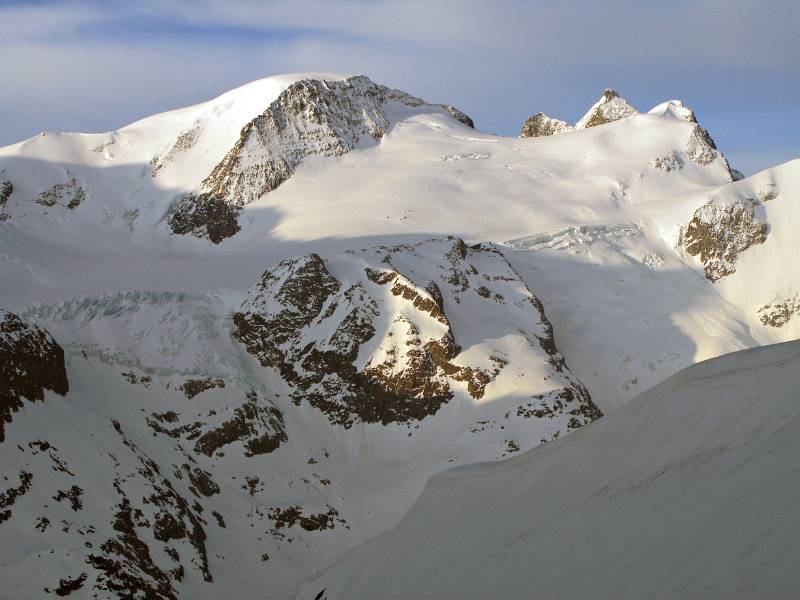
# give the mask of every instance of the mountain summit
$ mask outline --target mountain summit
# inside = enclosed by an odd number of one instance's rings
[[[613,122],[639,113],[630,104],[615,91],[611,89],[606,89],[601,97],[575,125],[575,129],[578,130]]]
[[[520,133],[520,137],[540,137],[584,129],[616,121],[638,113],[638,111],[634,108],[614,90],[606,89],[601,97],[574,126],[540,112],[527,119]]]

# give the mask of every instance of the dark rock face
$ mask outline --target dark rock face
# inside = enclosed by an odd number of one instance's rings
[[[161,472],[160,468],[124,431],[118,422],[113,421],[113,426],[121,442],[137,461],[136,478],[130,473],[118,473],[112,485],[120,500],[116,507],[112,525],[115,533],[86,558],[86,562],[100,572],[92,589],[109,591],[121,598],[161,598],[178,600],[174,584],[181,581],[185,575],[185,568],[181,561],[181,553],[187,546],[191,551],[191,565],[201,573],[204,582],[212,582],[206,547],[205,521],[198,515],[198,504],[192,505]],[[161,543],[172,568],[164,564],[164,560],[151,552],[150,536]]]
[[[202,193],[197,195],[191,194],[182,196],[175,201],[168,219],[172,231],[177,234],[189,234],[198,237],[207,237],[212,243],[217,244],[234,235],[241,229],[238,223],[238,217],[241,209],[207,193]]]
[[[86,573],[81,573],[80,575],[74,578],[61,578],[58,586],[55,591],[56,595],[61,596],[67,596],[76,591],[82,588],[88,576]]]
[[[767,225],[756,220],[755,215],[755,202],[748,200],[741,200],[731,203],[726,203],[713,199],[697,210],[682,235],[682,247],[689,256],[697,256],[704,265],[705,276],[714,283],[722,278],[735,272],[735,260],[738,255],[753,245],[762,243],[766,240]]]
[[[4,493],[0,494],[0,525],[9,519],[12,514],[10,509],[18,499],[26,494],[30,491],[33,475],[25,471],[19,471],[19,486],[8,488]]]
[[[75,177],[68,173],[68,181],[65,183],[60,183],[55,185],[41,193],[34,201],[39,204],[49,207],[59,205],[64,206],[69,209],[75,209],[86,199],[86,192]]]
[[[17,411],[22,407],[23,399],[33,402],[44,400],[44,390],[47,389],[63,396],[69,389],[64,359],[64,351],[47,332],[22,320],[13,313],[0,309],[0,443],[4,440],[4,426],[12,421],[12,413]]]
[[[487,387],[509,363],[500,356],[484,355],[478,364],[466,365],[459,359],[461,351],[447,314],[463,305],[479,303],[484,311],[502,310],[512,302],[527,312],[513,332],[546,353],[544,359],[578,391],[571,397],[575,403],[593,405],[584,389],[570,378],[562,357],[555,348],[551,329],[538,302],[499,252],[491,247],[467,247],[462,240],[434,240],[417,245],[375,249],[356,253],[361,267],[341,279],[331,274],[328,263],[315,254],[283,262],[266,272],[234,318],[235,336],[263,366],[273,368],[295,389],[292,396],[296,403],[307,402],[326,414],[330,422],[348,428],[357,422],[390,424],[418,421],[434,414],[454,397],[454,387],[461,385],[475,400],[483,397]],[[427,279],[414,269],[394,266],[412,261],[435,265],[436,279]],[[345,254],[337,261],[347,264],[354,259]],[[510,292],[519,297],[504,298]],[[363,347],[372,350],[365,356]]]
[[[210,457],[226,446],[236,443],[242,443],[245,456],[250,457],[273,452],[283,443],[288,441],[282,412],[272,402],[259,396],[255,391],[249,391],[246,397],[246,401],[232,410],[230,417],[216,424],[199,421],[183,423],[176,412],[152,413],[146,420],[149,427],[156,433],[163,434],[175,439],[183,439],[193,442],[194,451]],[[203,482],[204,475],[195,467],[187,472],[195,487],[205,495],[213,495],[212,486]],[[212,387],[226,387],[216,385]]]
[[[0,207],[7,203],[10,197],[13,192],[13,186],[10,180],[6,179],[0,179]]]
[[[334,509],[329,507],[328,511],[324,513],[310,514],[304,514],[301,507],[297,506],[292,506],[285,508],[274,508],[268,512],[268,516],[274,523],[276,529],[290,528],[298,525],[303,529],[307,531],[318,531],[328,529],[333,529],[335,525],[335,520],[338,516],[338,512]]]
[[[240,209],[283,184],[306,157],[314,155],[325,156],[342,156],[358,146],[377,143],[392,125],[384,109],[388,103],[398,103],[413,107],[424,105],[422,100],[400,91],[376,84],[362,75],[339,81],[301,80],[291,85],[261,114],[243,128],[238,141],[203,182],[198,192],[182,196],[174,205],[167,220],[174,233],[206,237],[216,244],[240,231],[237,220]],[[441,105],[457,120],[472,127],[472,119],[450,105]]]
[[[4,172],[0,172],[0,222],[7,220],[11,216],[3,210],[13,192],[14,188],[11,181],[3,177]]]
[[[259,401],[256,393],[252,392],[248,397],[248,401],[234,410],[234,414],[232,418],[224,422],[219,426],[208,431],[200,436],[195,443],[195,451],[210,456],[222,447],[235,442],[241,442],[245,449],[245,455],[249,457],[272,452],[278,448],[282,442],[286,442],[288,438],[285,431],[283,416],[277,408],[263,401]]]
[[[225,384],[224,380],[220,379],[204,378],[206,379],[188,379],[182,384],[180,389],[182,390],[188,399],[191,399],[204,391],[216,388],[224,388]]]

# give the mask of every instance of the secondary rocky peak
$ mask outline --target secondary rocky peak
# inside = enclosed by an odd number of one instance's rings
[[[702,166],[707,166],[720,158],[732,181],[736,181],[744,177],[740,172],[731,168],[727,160],[718,149],[709,132],[699,124],[694,110],[679,100],[671,100],[660,104],[650,110],[647,114],[671,118],[691,123],[692,127],[685,144],[680,151],[675,151],[666,156],[653,159],[650,165],[666,172],[681,170],[687,160]]]
[[[633,107],[613,89],[605,89],[601,97],[577,123],[574,129],[583,129],[609,123],[638,113],[638,111]]]
[[[595,126],[615,121],[637,113],[633,107],[613,89],[606,89],[600,98],[580,120],[573,126],[564,121],[549,116],[542,112],[537,113],[527,119],[520,133],[520,137],[540,137],[563,133]]]
[[[527,119],[521,131],[520,136],[524,138],[531,137],[542,137],[571,131],[575,128],[564,121],[550,117],[542,112],[540,112]]]

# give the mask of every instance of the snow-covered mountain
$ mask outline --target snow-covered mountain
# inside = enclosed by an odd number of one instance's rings
[[[341,554],[397,525],[430,478],[450,467],[502,459],[574,432],[688,365],[729,352],[796,338],[800,335],[800,266],[796,257],[800,163],[796,160],[744,179],[732,168],[691,110],[673,99],[641,114],[610,89],[574,128],[540,114],[529,120],[521,139],[481,133],[467,115],[450,105],[431,103],[358,76],[296,74],[259,80],[200,105],[154,116],[106,134],[43,134],[0,150],[0,404],[3,487],[0,491],[0,573],[11,598],[39,598],[46,590],[85,598],[288,597],[300,581]]]
[[[730,354],[690,367],[602,418],[590,428],[501,463],[471,465],[453,469],[432,478],[418,501],[395,529],[358,548],[303,584],[295,598],[471,599],[488,598],[638,599],[643,598],[795,598],[796,560],[800,551],[800,516],[796,511],[800,477],[796,464],[800,446],[800,341]]]

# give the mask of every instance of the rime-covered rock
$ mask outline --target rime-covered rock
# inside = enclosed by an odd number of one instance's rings
[[[638,111],[634,108],[614,90],[606,89],[601,97],[575,125],[575,129],[578,130],[605,124],[625,118],[638,113]]]
[[[715,282],[722,278],[735,272],[735,262],[737,255],[754,245],[764,243],[767,235],[767,225],[757,220],[755,213],[755,202],[748,200],[739,200],[731,202],[725,202],[715,198],[696,210],[692,219],[687,226],[682,237],[682,247],[689,256],[697,256],[704,266],[705,275],[710,281]]]
[[[764,305],[758,310],[758,315],[762,325],[778,328],[782,327],[788,324],[795,316],[800,315],[800,294],[796,294],[790,297],[780,300],[776,299],[771,302]]]
[[[531,137],[542,137],[572,131],[573,127],[564,121],[550,117],[542,112],[540,112],[527,119],[521,131],[520,136],[524,138]]]

